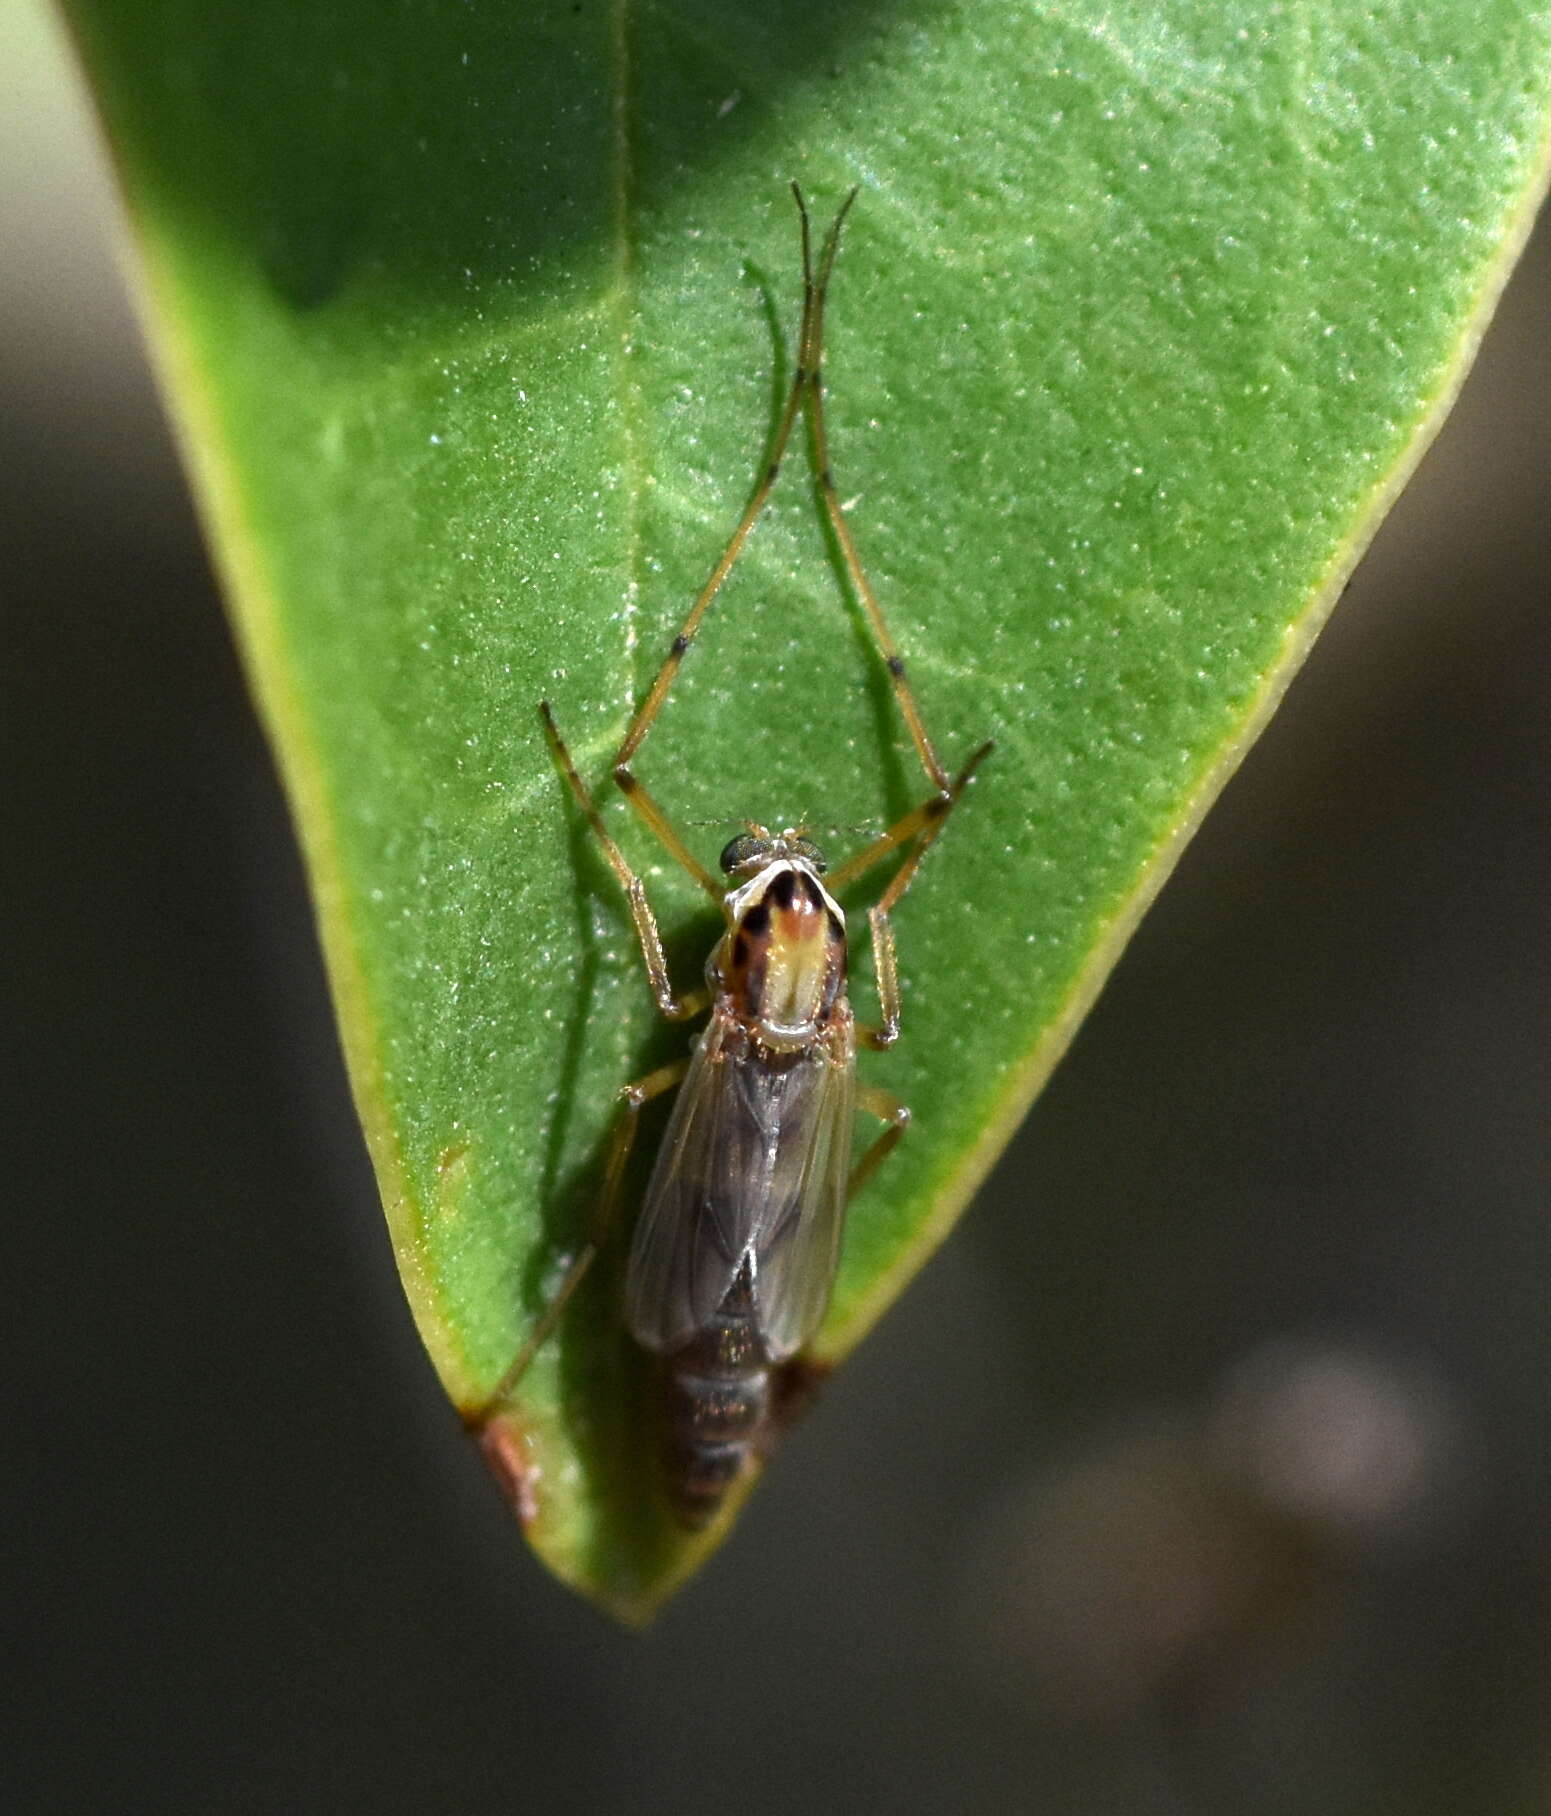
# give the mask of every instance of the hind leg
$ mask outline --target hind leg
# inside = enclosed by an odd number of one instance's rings
[[[589,1272],[608,1235],[616,1214],[627,1162],[645,1105],[680,1084],[690,1063],[687,1058],[660,1068],[621,1090],[621,1112],[611,1136],[599,1204],[591,1234],[542,1312],[525,1342],[491,1394],[475,1408],[464,1412],[465,1422],[475,1428],[483,1427],[504,1405],[555,1328],[568,1302]]]

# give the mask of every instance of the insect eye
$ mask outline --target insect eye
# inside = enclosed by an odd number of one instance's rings
[[[791,841],[789,848],[793,856],[801,859],[809,864],[818,875],[824,874],[827,868],[827,863],[817,846],[808,840],[799,838]]]
[[[724,873],[732,875],[762,851],[761,842],[747,834],[734,837],[724,848],[719,859],[719,864]]]

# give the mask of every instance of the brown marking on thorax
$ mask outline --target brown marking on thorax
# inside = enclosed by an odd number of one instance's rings
[[[820,1027],[828,1020],[844,987],[846,968],[846,937],[843,923],[827,904],[817,880],[797,867],[775,866],[767,886],[744,904],[741,915],[723,942],[721,974],[742,1018],[776,1028]]]

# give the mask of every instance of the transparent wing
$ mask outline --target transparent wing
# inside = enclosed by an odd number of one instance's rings
[[[635,1229],[626,1281],[626,1318],[633,1337],[647,1349],[668,1353],[681,1347],[710,1321],[735,1277],[750,1233],[734,1214],[741,1198],[722,1183],[745,1175],[752,1159],[749,1120],[737,1113],[738,1089],[726,1055],[728,1023],[713,1016],[680,1087]]]
[[[780,1361],[798,1351],[816,1331],[826,1311],[839,1261],[851,1157],[854,1116],[854,1071],[852,1065],[835,1065],[821,1055],[805,1075],[802,1105],[787,1105],[798,1126],[782,1143],[792,1169],[784,1190],[769,1195],[766,1217],[755,1237],[755,1316],[770,1361]]]
[[[770,1360],[778,1360],[799,1348],[823,1315],[838,1258],[855,1102],[851,1069],[814,1054],[774,1067],[749,1048],[730,1019],[713,1017],[680,1090],[637,1223],[626,1282],[626,1317],[637,1342],[660,1353],[678,1349],[712,1321],[746,1256],[753,1262],[756,1322]]]

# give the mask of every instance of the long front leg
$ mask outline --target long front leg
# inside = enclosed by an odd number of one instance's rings
[[[949,793],[951,780],[930,738],[908,677],[905,661],[891,633],[880,602],[863,565],[833,477],[825,415],[825,389],[822,372],[824,316],[827,293],[845,217],[857,192],[851,191],[825,238],[816,277],[811,273],[805,229],[804,259],[809,305],[804,314],[804,334],[799,357],[800,374],[805,378],[805,400],[814,465],[820,496],[852,586],[861,603],[896,696],[896,700],[925,773],[941,796]],[[802,198],[794,183],[793,190],[807,227]]]
[[[710,1002],[710,992],[703,987],[679,997],[673,989],[657,923],[648,900],[644,885],[609,832],[566,747],[547,701],[540,703],[540,711],[550,748],[604,853],[624,889],[657,1009],[669,1020],[684,1020],[702,1011]]]
[[[811,377],[806,365],[813,336],[814,315],[822,300],[817,292],[812,267],[810,223],[798,193],[804,280],[804,303],[798,337],[797,363],[767,456],[749,503],[669,648],[650,689],[632,721],[614,759],[614,772],[627,768],[648,733],[709,608],[722,587],[765,508],[779,476],[794,425]],[[831,243],[840,230],[838,218],[826,243],[825,275],[833,256]],[[848,198],[841,212],[841,219],[852,198]]]
[[[634,773],[632,761],[655,721],[705,617],[736,562],[776,485],[803,398],[816,398],[820,384],[819,365],[822,354],[821,322],[825,295],[844,219],[857,195],[855,188],[848,194],[827,233],[815,271],[810,218],[796,183],[791,186],[799,214],[803,276],[803,306],[798,335],[796,364],[766,460],[745,511],[670,646],[647,695],[635,715],[615,756],[611,774],[633,807],[671,855],[701,886],[720,901],[723,888],[688,851],[680,835]],[[919,745],[931,752],[906,688],[907,718]],[[897,688],[905,688],[898,654],[885,642],[885,654]],[[867,606],[876,624],[882,624],[875,599],[866,591]],[[945,788],[948,780],[939,770],[934,777]]]

